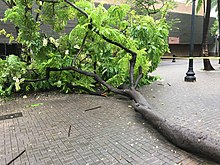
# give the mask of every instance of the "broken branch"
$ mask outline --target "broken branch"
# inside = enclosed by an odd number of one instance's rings
[[[99,30],[98,30],[94,28],[93,27],[92,20],[91,18],[90,23],[88,28],[93,31],[100,36],[106,41],[110,43],[119,47],[129,53],[133,55],[134,53],[136,56],[136,52],[135,52],[121,44],[117,42],[113,41],[110,39],[101,34],[100,34]],[[84,11],[69,1],[68,0],[64,0],[64,1],[77,10],[88,18],[89,18],[89,15]]]
[[[98,107],[95,107],[84,110],[85,111],[95,110],[96,109],[101,108],[101,106],[96,106]]]
[[[77,58],[83,49],[83,47],[85,43],[86,39],[88,35],[88,31],[87,31],[84,38],[83,39],[81,46],[79,50],[71,64],[71,67],[74,63],[75,64]]]
[[[88,18],[89,16],[86,12],[81,9],[69,1],[68,0],[64,0],[64,1],[74,8]]]
[[[139,70],[139,74],[135,82],[135,86],[133,87],[137,88],[138,84],[139,84],[139,82],[143,76],[142,67],[140,65],[138,69]]]
[[[122,95],[127,96],[127,94],[124,90],[115,88],[102,79],[100,76],[94,73],[89,72],[84,70],[79,69],[72,66],[66,66],[68,67],[58,68],[46,68],[46,77],[44,78],[32,80],[26,80],[23,82],[32,82],[43,81],[48,80],[50,76],[50,72],[52,71],[56,71],[71,70],[81,74],[84,75],[91,77],[93,77],[96,81],[100,83],[104,86],[110,91],[115,93],[118,94]]]
[[[69,126],[68,137],[70,137],[71,129],[71,125]]]
[[[23,150],[19,155],[14,158],[8,163],[6,164],[9,165],[12,163],[23,154],[26,150]]]

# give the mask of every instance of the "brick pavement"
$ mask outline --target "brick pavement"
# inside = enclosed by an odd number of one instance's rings
[[[187,70],[187,61],[183,60],[172,63],[168,61],[164,61],[158,70],[154,73],[155,75],[160,74],[163,81],[156,82],[149,87],[142,88],[142,92],[148,99],[150,103],[155,109],[164,114],[168,118],[174,122],[181,125],[204,132],[207,131],[213,136],[220,137],[220,101],[219,103],[220,95],[220,86],[218,83],[220,80],[220,65],[217,65],[218,61],[213,61],[213,65],[216,69],[216,71],[207,72],[202,70],[203,65],[202,65],[201,61],[197,60],[194,63],[194,70],[196,74],[197,81],[193,83],[184,82],[184,77]]]
[[[45,93],[28,96],[28,99],[19,98],[6,102],[1,102],[0,109],[0,115],[3,115],[18,112],[23,112],[23,117],[4,120],[0,120],[0,164],[6,164],[25,149],[27,151],[20,157],[14,161],[14,165],[24,165],[28,164],[33,165],[68,165],[113,164],[124,165],[128,164],[161,165],[173,165],[178,164],[187,165],[216,164],[214,163],[186,152],[174,146],[168,142],[148,124],[142,116],[130,108],[130,101],[118,96],[105,98],[101,97],[85,95],[66,95],[51,93]],[[218,120],[220,119],[219,103],[218,99],[220,86],[215,84],[220,79],[219,72],[207,73],[196,69],[197,83],[186,83],[182,81],[185,75],[187,63],[184,61],[178,61],[174,64],[165,60],[154,74],[160,74],[164,81],[159,81],[141,89],[143,93],[148,99],[153,108],[166,115],[168,119],[178,124],[182,124],[199,131],[209,131],[214,137],[219,135],[220,127]],[[88,111],[84,110],[101,105],[101,108]],[[69,138],[68,134],[70,126],[71,126]],[[197,66],[201,65],[197,62]]]

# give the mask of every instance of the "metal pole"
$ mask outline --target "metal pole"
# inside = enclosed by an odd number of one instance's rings
[[[217,49],[217,52],[220,58],[220,35],[219,33],[217,36],[217,47],[216,45]],[[220,59],[219,60],[219,65],[220,63]]]
[[[7,47],[5,42],[4,44],[4,54],[6,57],[7,53]]]
[[[194,74],[193,67],[193,58],[192,60],[194,49],[194,33],[195,27],[194,29],[195,21],[195,1],[197,0],[192,0],[192,9],[191,24],[191,29],[190,42],[190,46],[189,57],[192,57],[190,58],[189,59],[189,65],[188,70],[185,77],[185,81],[188,82],[192,82],[196,81],[195,72]]]

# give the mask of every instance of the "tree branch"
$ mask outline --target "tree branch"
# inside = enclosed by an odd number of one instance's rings
[[[36,15],[35,20],[37,22],[40,14],[39,11]],[[38,9],[41,10],[44,2],[43,0],[42,5],[40,5]]]
[[[24,149],[21,153],[14,158],[8,163],[6,164],[9,165],[12,163],[17,159],[25,152],[27,151],[25,150]]]
[[[134,87],[134,69],[136,61],[136,55],[132,55],[132,59],[130,61],[130,87]]]
[[[92,77],[97,81],[107,88],[110,91],[114,93],[126,96],[128,96],[126,92],[124,90],[115,88],[109,84],[104,81],[100,76],[94,73],[89,72],[76,68],[72,66],[66,66],[68,67],[58,68],[46,68],[46,77],[44,78],[32,80],[26,80],[23,82],[35,82],[48,80],[50,76],[50,72],[52,71],[56,71],[71,70],[86,76]]]
[[[67,84],[67,85],[69,88],[80,89],[86,92],[91,95],[94,95],[103,96],[103,93],[105,92],[101,91],[97,91],[97,92],[92,91],[89,89],[83,86],[77,85]]]
[[[135,52],[121,44],[110,39],[101,34],[100,33],[98,30],[92,30],[104,39],[104,40],[110,43],[119,47],[129,53],[133,55],[136,55],[136,52]]]
[[[139,0],[136,1],[141,5],[143,6],[141,7],[144,7],[148,14],[149,12],[148,7],[143,3]]]
[[[53,3],[61,3],[59,1],[51,0],[41,0],[42,2]]]
[[[83,47],[85,43],[86,39],[88,35],[88,31],[87,31],[84,37],[80,48],[78,52],[73,60],[71,64],[71,67],[74,63],[75,64],[77,58],[83,49]]]
[[[160,8],[156,9],[154,4],[149,5],[148,2],[146,6],[143,1],[142,3],[140,0],[137,1],[139,4],[140,5],[146,10],[148,15],[155,14],[159,12],[164,6],[164,2],[162,0],[161,3],[163,4]],[[154,7],[152,8],[154,9],[150,9],[150,6]]]
[[[93,29],[92,19],[91,18],[88,28],[93,31],[100,36],[106,41],[110,43],[119,47],[129,53],[133,55],[136,55],[136,52],[135,52],[121,44],[110,39],[101,34],[100,34],[99,30],[95,29]],[[69,1],[68,0],[64,0],[64,1],[80,12],[88,18],[89,17],[87,13],[75,5]]]
[[[9,7],[10,8],[11,8],[15,6],[16,6],[15,2],[12,0],[9,2],[8,1]]]
[[[90,25],[89,23],[88,28],[100,36],[106,41],[109,43],[110,43],[119,47],[132,55],[132,59],[130,61],[130,83],[131,87],[134,87],[134,65],[135,67],[137,53],[128,48],[121,44],[108,38],[101,34],[100,33],[98,29],[94,28],[92,22],[92,18],[90,21]],[[85,16],[88,18],[89,17],[87,13],[69,1],[67,0],[63,0],[67,3],[80,12]],[[98,77],[94,76],[95,79]],[[108,88],[106,85],[104,85],[105,83],[102,85],[106,86]],[[96,80],[99,81],[100,83],[100,80]],[[91,77],[93,77],[92,75]]]
[[[7,1],[3,0],[2,0],[10,9],[11,7],[11,6]]]
[[[74,8],[88,18],[89,17],[87,13],[75,5],[69,1],[68,0],[64,0],[64,1]]]
[[[164,6],[164,4],[159,8],[157,10],[153,4],[153,11],[148,13],[151,14],[155,14],[159,12]]]
[[[80,60],[80,64],[81,63],[86,59],[89,57],[91,57],[91,55],[90,54],[86,54],[86,56],[82,59]]]
[[[139,70],[139,74],[135,82],[134,88],[136,89],[139,83],[139,82],[143,76],[142,69],[142,67],[140,65],[138,69]]]

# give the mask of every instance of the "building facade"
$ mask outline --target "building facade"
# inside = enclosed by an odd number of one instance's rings
[[[171,53],[168,55],[172,55],[174,54],[178,56],[188,56],[189,54],[189,47],[191,32],[191,19],[192,7],[191,5],[187,5],[185,4],[185,0],[176,0],[177,2],[177,6],[174,10],[170,11],[167,17],[168,20],[175,19],[179,19],[180,22],[174,25],[174,26],[170,32],[169,37],[170,35],[169,41],[170,49]],[[202,55],[201,44],[202,42],[203,24],[204,17],[202,16],[204,15],[203,11],[203,7],[200,8],[202,8],[197,14],[196,12],[195,21],[195,31],[194,35],[195,39],[194,42],[194,56],[200,56]],[[216,53],[216,38],[217,37],[213,36],[209,33],[208,37],[209,49],[209,54],[211,55],[215,55]],[[210,20],[209,28],[211,27],[214,22],[216,18],[215,18],[213,14]]]

